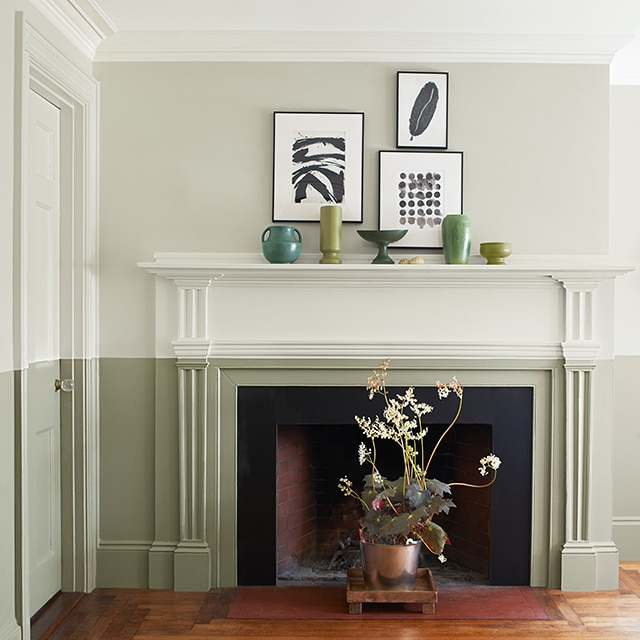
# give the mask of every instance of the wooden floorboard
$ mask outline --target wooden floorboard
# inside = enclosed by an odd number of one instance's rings
[[[539,588],[534,589],[534,594],[549,616],[549,620],[358,620],[251,620],[225,619],[234,595],[234,588],[217,589],[204,593],[177,593],[169,591],[125,589],[97,589],[90,594],[63,594],[35,617],[32,623],[32,640],[174,640],[179,637],[188,640],[207,640],[229,638],[252,640],[259,638],[313,640],[341,639],[358,640],[407,640],[431,638],[442,638],[448,640],[490,639],[547,640],[572,640],[580,637],[598,640],[640,640],[640,562],[621,564],[619,590],[590,593],[575,593]]]

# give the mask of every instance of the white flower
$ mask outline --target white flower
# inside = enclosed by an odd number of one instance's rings
[[[442,399],[447,398],[450,392],[449,386],[443,383],[439,380],[437,380],[436,383],[439,399]]]
[[[421,417],[427,413],[431,413],[433,410],[432,406],[425,403],[412,403],[411,407],[413,411],[417,417]]]
[[[351,495],[353,491],[352,486],[352,482],[346,477],[341,477],[338,486],[339,490],[343,492],[343,494],[347,496]]]
[[[364,443],[361,442],[358,448],[358,452],[359,464],[362,465],[366,461],[367,461],[372,452],[371,449],[367,449]]]
[[[501,459],[492,453],[480,459],[480,464],[479,471],[482,476],[486,476],[488,474],[487,467],[493,469],[495,472],[499,467],[501,463]]]
[[[442,554],[441,553],[438,557],[438,559],[441,563],[445,563],[447,560],[447,558]]]

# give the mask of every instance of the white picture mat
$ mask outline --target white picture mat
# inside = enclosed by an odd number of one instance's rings
[[[448,145],[448,73],[424,73],[398,72],[397,81],[397,147],[441,148],[446,149]],[[436,110],[428,127],[423,133],[412,138],[409,129],[409,123],[414,103],[420,91],[427,82],[434,82],[438,88],[439,96]]]
[[[398,229],[407,228],[408,232],[401,241],[394,243],[394,247],[427,248],[442,248],[441,221],[445,215],[462,212],[462,192],[463,152],[391,151],[379,151],[379,229]],[[425,224],[422,228],[415,222],[421,217],[427,220],[428,216],[404,216],[407,221],[413,217],[414,223],[400,223],[403,218],[399,213],[399,191],[398,184],[402,173],[424,174],[430,172],[443,172],[443,187],[438,198],[440,202],[440,215],[434,216],[439,221],[432,226]]]

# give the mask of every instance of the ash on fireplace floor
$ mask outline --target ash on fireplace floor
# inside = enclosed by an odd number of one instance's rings
[[[283,585],[319,585],[325,583],[335,583],[346,582],[346,572],[348,568],[360,567],[360,558],[359,551],[348,550],[342,556],[337,563],[335,557],[331,559],[318,559],[312,558],[302,562],[279,575],[276,584]],[[427,567],[431,570],[436,585],[459,583],[489,584],[487,576],[450,560],[445,563],[440,563],[436,558],[430,558],[426,560],[423,555],[420,566]]]

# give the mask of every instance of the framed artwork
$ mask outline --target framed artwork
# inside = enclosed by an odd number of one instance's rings
[[[362,222],[363,160],[364,113],[274,112],[273,188],[273,221],[320,221],[320,206],[328,204],[341,205],[343,222]]]
[[[447,149],[448,144],[448,73],[440,72],[429,73],[423,72],[397,72],[397,148],[411,147]]]
[[[462,152],[450,152],[406,151],[397,150],[393,151],[379,151],[379,229],[408,229],[408,233],[399,241],[394,243],[394,247],[421,248],[442,248],[441,224],[444,217],[451,213],[462,213],[462,196],[463,156]]]

